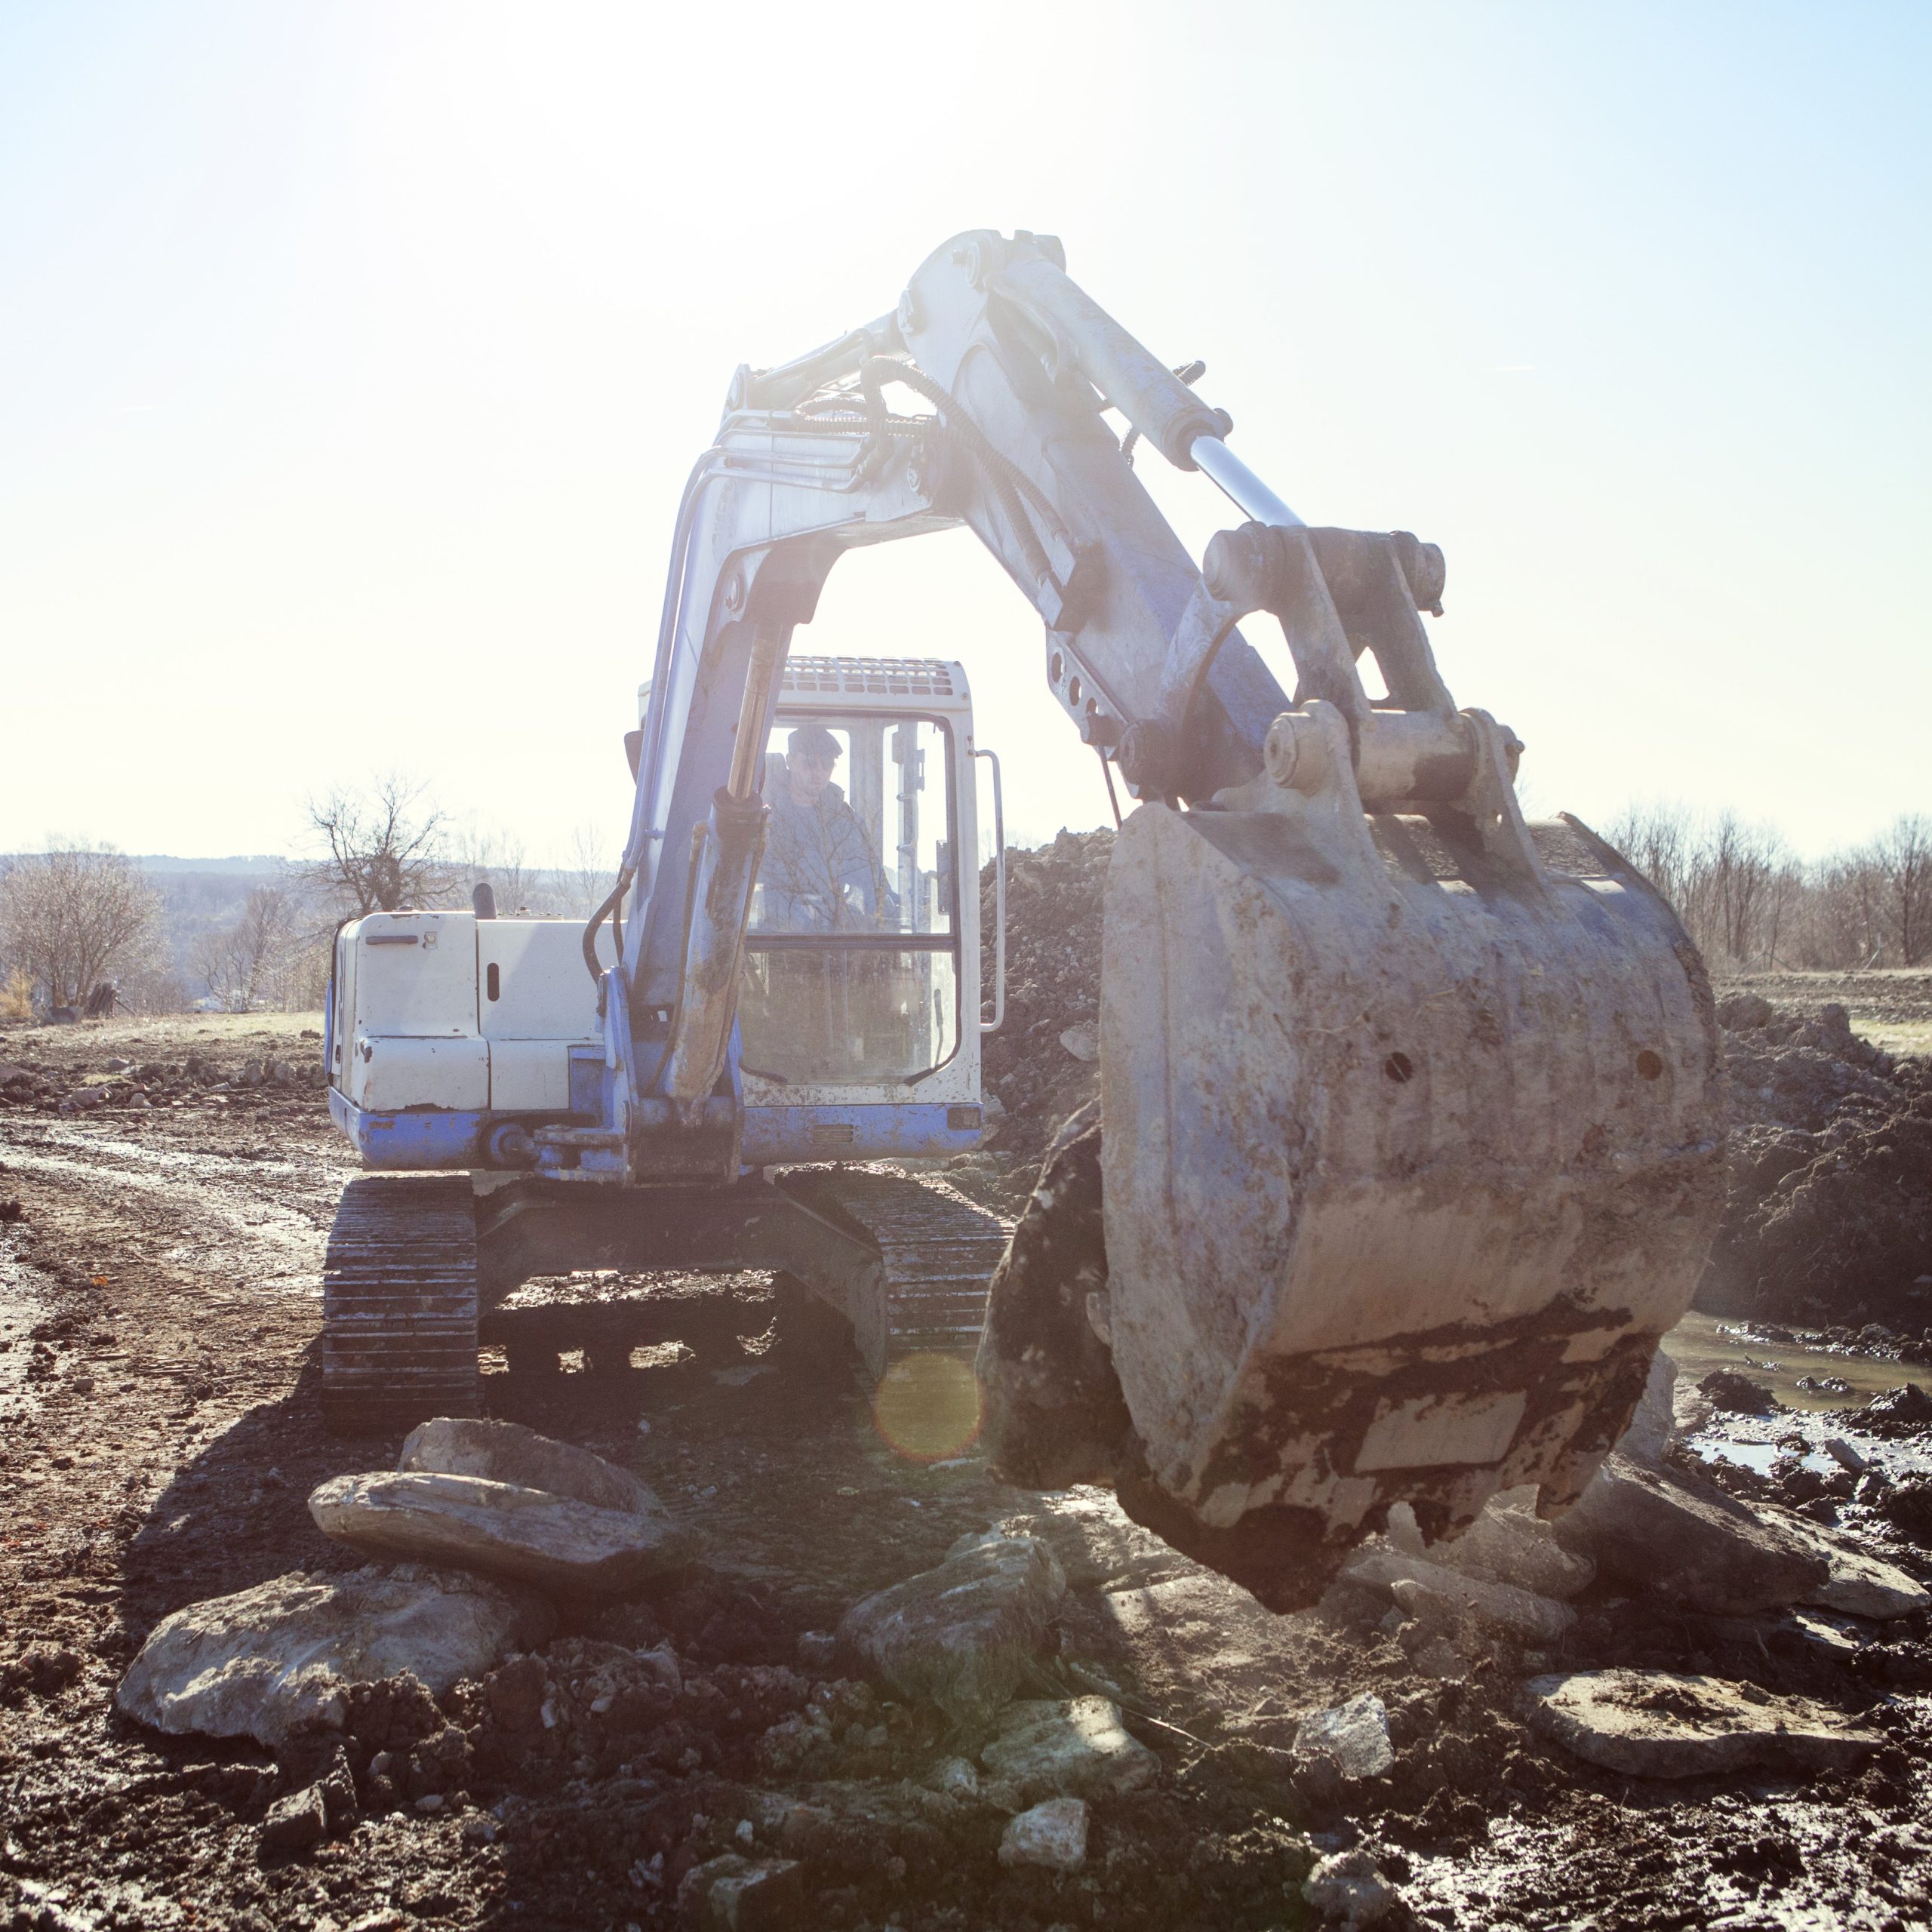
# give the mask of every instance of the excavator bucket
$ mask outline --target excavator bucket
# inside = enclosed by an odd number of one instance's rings
[[[1527,826],[1516,809],[1513,741],[1483,712],[1360,707],[1312,698],[1276,718],[1262,777],[1193,811],[1151,802],[1128,818],[1115,842],[1105,900],[1098,1159],[1058,1148],[1031,1212],[1060,1247],[1023,1222],[992,1297],[981,1358],[995,1463],[1017,1478],[1112,1479],[1131,1513],[1281,1609],[1317,1597],[1350,1549],[1405,1501],[1430,1540],[1457,1534],[1498,1490],[1535,1484],[1546,1515],[1572,1503],[1630,1420],[1659,1340],[1689,1305],[1722,1201],[1723,1149],[1717,1021],[1703,968],[1671,909],[1619,856],[1576,820]],[[1102,1240],[1068,1243],[1083,1208]]]

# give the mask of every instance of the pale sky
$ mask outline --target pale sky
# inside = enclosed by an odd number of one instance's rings
[[[1058,232],[1075,278],[1166,360],[1206,358],[1201,392],[1235,415],[1236,451],[1311,522],[1411,529],[1447,552],[1447,615],[1431,628],[1450,688],[1521,734],[1531,807],[1604,820],[1633,796],[1739,809],[1814,853],[1932,803],[1932,641],[1927,635],[1930,8],[1921,5],[1325,0],[1325,5],[977,4],[884,9],[300,0],[0,1],[0,851],[66,835],[179,855],[295,850],[306,794],[395,768],[420,776],[447,808],[561,860],[580,824],[620,841],[629,792],[620,744],[651,652],[674,507],[737,363],[782,361],[886,309],[932,248],[972,226]],[[848,558],[795,648],[957,655],[974,679],[980,740],[1006,755],[1009,823],[1035,837],[1106,815],[1099,773],[1043,688],[1038,624],[968,536],[958,532]],[[1233,515],[1204,480],[1165,472],[1153,485],[1192,550]]]

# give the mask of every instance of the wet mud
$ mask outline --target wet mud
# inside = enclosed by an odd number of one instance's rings
[[[1693,1617],[1592,1588],[1561,1644],[1545,1651],[1392,1611],[1387,1593],[1340,1585],[1311,1611],[1279,1617],[1131,1523],[1100,1489],[1031,1494],[996,1483],[972,1444],[933,1461],[900,1454],[849,1377],[775,1353],[727,1369],[678,1353],[619,1376],[488,1374],[490,1407],[636,1469],[692,1533],[701,1560],[627,1603],[560,1605],[559,1635],[435,1701],[404,1682],[359,1694],[344,1733],[285,1751],[148,1734],[115,1715],[112,1690],[145,1635],[169,1611],[288,1571],[352,1564],[314,1530],[304,1499],[325,1478],[392,1463],[398,1444],[331,1438],[316,1404],[319,1258],[348,1161],[312,1088],[188,1080],[158,1103],[59,1110],[66,1085],[147,1051],[119,1023],[0,1039],[0,1059],[45,1070],[47,1089],[0,1110],[0,1198],[21,1208],[0,1229],[0,1332],[39,1367],[1,1386],[0,1606],[0,1927],[639,1927],[678,1923],[685,1874],[721,1855],[795,1860],[799,1887],[768,1922],[816,1927],[1293,1926],[1323,1921],[1302,1887],[1318,1861],[1360,1850],[1392,1926],[1910,1926],[1928,1922],[1930,1650],[1923,1619]],[[1096,1801],[1085,1862],[1069,1872],[1001,1862],[1005,1814],[960,1780],[983,1740],[860,1676],[829,1635],[860,1597],[940,1561],[959,1536],[997,1524],[1042,1537],[1070,1585],[1025,1695],[1109,1695],[1161,1767],[1150,1789]],[[1615,1665],[1700,1671],[1824,1702],[1881,1730],[1885,1745],[1856,1771],[1660,1783],[1594,1770],[1531,1728],[1521,1686],[1539,1672]],[[1839,1526],[1920,1577],[1932,1575],[1924,1426],[1867,1417],[1847,1408],[1709,1418],[1691,1441],[1701,1467]],[[1367,1692],[1386,1708],[1390,1763],[1359,1780],[1294,1748],[1309,1715]],[[270,1807],[319,1778],[334,1795],[326,1835],[299,1850],[264,1840]],[[200,1049],[216,1068],[292,1049],[299,1035],[232,1041],[216,1028]],[[1835,1438],[1877,1467],[1852,1475],[1824,1449]]]

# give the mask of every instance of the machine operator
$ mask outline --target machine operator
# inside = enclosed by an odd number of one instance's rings
[[[759,875],[763,902],[758,925],[764,931],[798,933],[896,928],[899,906],[863,826],[831,774],[842,750],[835,736],[823,725],[809,723],[791,731],[782,765],[768,776],[765,799],[773,811]]]

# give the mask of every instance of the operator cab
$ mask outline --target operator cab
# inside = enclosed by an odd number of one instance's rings
[[[981,1128],[980,1035],[999,1023],[997,984],[991,1021],[982,1023],[974,757],[993,764],[997,839],[998,762],[973,746],[971,699],[962,668],[943,660],[792,657],[763,756],[762,795],[772,814],[746,932],[735,1057],[744,1110],[740,1157],[746,1168],[835,1158],[945,1155],[977,1147]],[[331,1112],[369,1167],[396,1170],[528,1169],[535,1133],[595,1125],[608,1050],[579,919],[496,918],[484,908],[371,913],[338,934],[325,1026]],[[600,964],[616,964],[611,928],[597,934]]]
[[[962,666],[945,660],[793,655],[788,659],[764,756],[761,797],[771,813],[749,919],[738,1017],[747,1164],[855,1155],[943,1153],[972,1149],[979,1142],[980,1005],[977,808],[973,744],[970,694]]]
[[[944,1063],[957,1048],[960,1029],[958,945],[949,731],[935,719],[838,712],[780,722],[770,734],[762,795],[771,814],[746,937],[746,964],[740,1009],[744,1071],[785,1084],[922,1077]]]

